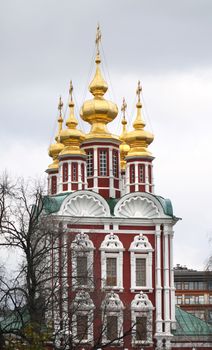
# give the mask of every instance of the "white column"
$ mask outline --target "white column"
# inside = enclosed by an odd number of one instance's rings
[[[109,165],[108,163],[109,169],[109,193],[110,197],[115,198],[115,192],[113,180],[114,180],[113,173],[113,155],[112,148],[109,148]]]
[[[94,170],[93,175],[94,173],[93,182],[93,190],[97,192],[98,192],[98,155],[97,148],[94,148],[93,154],[94,160],[93,162],[94,166]]]
[[[163,248],[164,246],[164,252],[163,256],[164,256],[163,262],[164,266],[164,316],[165,328],[165,332],[168,336],[170,333],[170,321],[171,323],[170,316],[170,283],[169,279],[170,279],[169,259],[169,227],[168,225],[164,225],[164,242]]]
[[[79,162],[77,162],[78,170],[78,190],[81,190],[82,188],[82,177],[81,168],[82,162],[77,161]]]
[[[138,163],[134,163],[135,169],[135,191],[138,191],[139,186],[138,185]]]
[[[156,225],[156,230],[155,234],[156,240],[156,334],[158,334],[162,333],[162,295],[161,276],[161,235],[160,224]]]
[[[176,325],[175,312],[175,293],[174,278],[174,274],[173,257],[173,241],[174,233],[175,232],[171,231],[170,236],[170,278],[171,296],[171,319],[173,327],[174,329]]]
[[[72,171],[72,162],[71,161],[67,161],[68,165],[68,191],[72,191],[71,181]]]
[[[61,193],[62,191],[62,164],[64,163],[59,163],[59,167],[58,182],[58,193]]]
[[[154,183],[153,170],[153,166],[151,163],[151,177],[152,191],[153,195],[154,193],[154,187],[155,187]]]
[[[128,162],[126,165],[126,194],[130,192],[130,188],[129,183],[130,175],[129,168],[130,170],[130,165]]]
[[[148,173],[149,175],[148,170],[148,163],[145,163],[145,190],[146,192],[150,192],[149,189],[149,180]]]

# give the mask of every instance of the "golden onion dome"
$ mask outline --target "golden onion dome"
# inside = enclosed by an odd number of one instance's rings
[[[66,124],[67,128],[61,131],[60,135],[60,139],[64,146],[59,155],[61,158],[61,156],[70,155],[85,155],[85,152],[80,148],[81,142],[85,140],[85,135],[79,130],[77,128],[78,123],[75,117],[74,112],[74,104],[72,95],[73,93],[73,86],[71,81],[70,83],[70,88],[69,92],[70,96],[69,109],[70,110],[68,120],[67,118]]]
[[[48,166],[48,170],[58,170],[59,162],[58,157],[59,153],[63,150],[64,146],[60,141],[60,135],[62,131],[62,122],[63,124],[62,111],[63,103],[61,98],[60,96],[58,107],[59,112],[58,123],[58,132],[55,138],[56,142],[50,145],[48,152],[49,156],[53,158],[53,163]]]
[[[100,68],[101,58],[100,60],[99,47],[101,36],[99,26],[97,27],[96,44],[97,49],[96,60],[96,71],[94,77],[89,86],[89,90],[95,98],[85,101],[81,109],[80,114],[82,119],[87,122],[91,124],[91,129],[88,135],[86,135],[86,139],[97,138],[109,138],[107,137],[118,138],[110,133],[107,128],[107,124],[113,120],[117,116],[118,112],[118,108],[116,104],[108,100],[103,97],[107,90],[108,90],[108,86],[102,75]]]
[[[123,113],[122,126],[123,124],[122,130],[122,134],[120,135],[120,139],[122,142],[119,147],[120,151],[120,160],[121,170],[123,170],[124,171],[126,167],[126,162],[125,158],[127,155],[130,149],[129,145],[126,143],[125,139],[127,134],[127,130],[126,127],[127,123],[125,115],[126,110],[127,106],[127,105],[124,98],[123,101],[123,103],[121,109],[121,110]]]
[[[144,130],[146,124],[145,123],[142,117],[141,113],[142,105],[140,101],[140,96],[142,89],[140,85],[140,80],[138,83],[137,93],[138,97],[138,101],[136,105],[137,109],[137,115],[135,120],[133,124],[134,130],[130,132],[128,132],[125,138],[126,142],[129,144],[130,148],[127,157],[140,156],[145,157],[149,157],[153,158],[151,153],[148,149],[148,147],[152,142],[154,139],[154,135],[148,131]]]

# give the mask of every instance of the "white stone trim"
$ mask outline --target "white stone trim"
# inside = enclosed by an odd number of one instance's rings
[[[102,289],[117,289],[121,291],[123,290],[123,252],[124,250],[123,245],[116,234],[110,233],[110,234],[105,236],[105,238],[100,247],[101,255],[101,283]],[[117,284],[116,286],[107,286],[106,283],[107,278],[106,273],[106,263],[107,258],[116,258]]]
[[[73,301],[71,306],[72,319],[72,331],[74,339],[74,342],[80,341],[80,343],[92,343],[93,341],[93,312],[95,308],[93,301],[90,296],[88,292],[81,290],[82,291],[78,291]],[[77,316],[80,315],[84,315],[88,316],[88,338],[86,339],[80,340],[82,339],[77,339]]]
[[[152,254],[153,250],[151,245],[149,242],[147,237],[142,234],[138,234],[140,235],[135,236],[133,241],[130,246],[129,250],[130,252],[131,274],[131,291],[140,290],[152,290]],[[139,258],[144,258],[146,261],[146,285],[144,286],[136,286],[136,259]]]
[[[93,278],[94,252],[94,248],[95,250],[93,243],[89,238],[90,237],[86,234],[81,232],[76,235],[74,240],[72,242],[70,248],[71,248],[71,252],[72,264],[71,263],[72,271],[72,289],[74,290],[78,288],[93,288]],[[77,257],[82,257],[87,257],[87,268],[88,266],[87,275],[88,281],[87,285],[78,285],[77,274]]]
[[[81,190],[83,191],[78,191],[74,192],[67,196],[63,202],[58,214],[72,217],[75,216],[84,217],[82,216],[89,217],[103,217],[110,216],[110,209],[105,199],[97,193],[86,190]]]
[[[102,312],[102,322],[103,328],[102,339],[103,343],[105,343],[109,341],[107,338],[107,316],[115,316],[117,317],[118,325],[118,337],[122,337],[123,335],[123,313],[124,307],[122,302],[120,299],[119,295],[112,291],[108,293],[107,293],[104,300],[103,301],[101,306]],[[123,339],[119,340],[114,340],[114,341],[112,345],[119,343],[117,344],[123,344]]]
[[[156,229],[155,233],[156,245],[155,243],[156,249],[155,259],[156,279],[156,327],[156,334],[161,334],[162,332],[162,295],[161,276],[161,234],[160,225],[156,225]]]
[[[129,193],[122,197],[117,203],[114,209],[114,215],[117,217],[143,219],[171,218],[164,214],[163,208],[160,202],[153,195],[149,193],[139,192],[135,192],[133,193]]]
[[[152,315],[154,307],[153,306],[147,295],[148,294],[145,294],[141,291],[138,295],[137,293],[131,303],[131,318],[132,326],[135,330],[136,322],[136,317],[146,317],[147,319],[147,340],[136,340],[136,332],[132,332],[132,344],[133,346],[142,345],[151,345],[153,341],[152,337],[153,325],[153,315]]]

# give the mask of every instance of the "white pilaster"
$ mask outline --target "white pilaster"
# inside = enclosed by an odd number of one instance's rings
[[[165,328],[165,332],[168,336],[169,335],[171,330],[170,323],[171,323],[170,316],[170,278],[169,259],[169,227],[168,225],[164,225],[164,239],[163,243],[164,251],[163,257],[164,271],[164,316]]]
[[[94,168],[93,175],[93,190],[97,192],[98,192],[98,153],[97,148],[94,148],[93,153],[94,160],[93,161]]]
[[[160,224],[156,225],[156,230],[155,234],[156,240],[156,334],[158,334],[162,333],[162,295],[161,276],[161,235]]]

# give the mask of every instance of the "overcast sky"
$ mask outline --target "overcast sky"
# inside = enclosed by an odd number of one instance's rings
[[[100,23],[102,34],[102,47],[103,71],[109,86],[108,97],[120,106],[124,95],[128,104],[127,115],[129,123],[135,118],[135,92],[138,79],[140,79],[143,87],[144,116],[149,130],[155,134],[155,140],[150,149],[155,157],[154,166],[155,192],[172,200],[175,215],[183,219],[175,227],[174,249],[175,253],[175,262],[189,267],[202,269],[211,251],[209,240],[212,235],[212,120],[212,0],[106,0],[75,1],[71,0],[0,0],[0,106],[1,120],[0,135],[1,145],[0,150],[1,170],[7,169],[12,176],[41,177],[51,160],[47,153],[48,146],[53,140],[56,128],[58,98],[61,93],[66,105],[69,81],[73,80],[76,103],[76,116],[84,99],[89,97],[87,87],[94,70],[94,44],[97,21]],[[118,133],[120,129],[120,115],[111,127]],[[81,121],[79,126],[86,131],[86,125]]]

